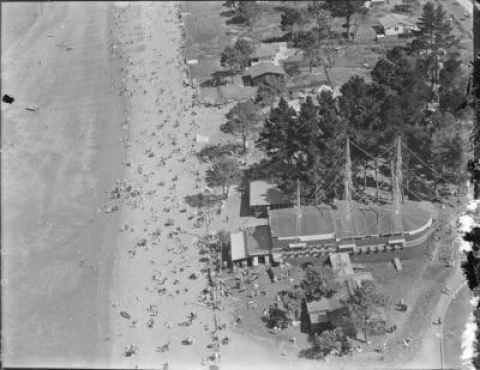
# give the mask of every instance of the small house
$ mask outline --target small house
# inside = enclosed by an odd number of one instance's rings
[[[408,34],[413,31],[418,29],[415,23],[411,21],[409,16],[394,13],[390,13],[383,16],[378,19],[378,26],[374,27],[377,33],[377,37],[396,36]]]
[[[285,72],[282,66],[276,65],[271,62],[263,62],[254,65],[248,68],[244,73],[242,78],[245,86],[257,86],[262,83],[271,84],[269,83],[276,80],[279,82],[285,82]]]
[[[259,263],[270,264],[271,260],[271,242],[270,231],[267,225],[262,225],[248,228],[242,231],[236,232],[230,234],[230,261],[233,266],[238,265],[245,267],[249,265],[254,266],[258,265]]]
[[[260,43],[256,48],[250,59],[250,63],[253,65],[264,62],[270,62],[276,65],[279,65],[281,60],[288,58],[287,46],[287,42],[276,42],[274,43]]]
[[[342,328],[345,334],[352,337],[356,336],[356,331],[350,319],[349,321],[350,314],[347,306],[342,303],[339,297],[334,297],[328,298],[324,297],[319,300],[305,303],[304,309],[306,309],[306,318],[308,318],[308,331],[312,334],[318,334],[325,330],[331,330],[339,327]]]
[[[287,196],[278,188],[276,184],[263,180],[250,181],[249,188],[249,204],[250,212],[257,217],[267,216],[268,209],[274,209],[291,207],[291,202]]]

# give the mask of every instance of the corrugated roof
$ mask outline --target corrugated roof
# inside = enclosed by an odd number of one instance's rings
[[[261,58],[274,57],[278,51],[279,51],[280,47],[277,43],[259,43],[254,52],[252,57]]]
[[[382,235],[394,233],[399,230],[395,230],[395,216],[394,211],[391,205],[380,206],[368,206],[352,201],[351,206],[351,222],[347,219],[348,205],[346,201],[339,201],[336,203],[337,209],[335,212],[337,229],[337,236],[343,238],[355,236],[361,236]],[[431,219],[430,213],[419,206],[418,202],[404,201],[401,206],[402,222],[404,232],[413,231],[427,224]]]
[[[279,209],[269,211],[270,225],[272,236],[277,237],[320,235],[334,233],[334,226],[330,207],[326,206],[306,206],[299,209],[295,208]]]
[[[282,66],[273,64],[274,63],[268,62],[262,62],[264,63],[259,63],[254,65],[250,67],[245,71],[244,76],[249,76],[252,78],[256,78],[264,74],[270,73],[271,74],[277,74],[282,75],[286,74]]]
[[[392,206],[368,206],[352,201],[350,210],[351,218],[347,218],[349,206],[346,201],[337,201],[335,210],[326,205],[301,207],[300,211],[296,208],[278,209],[269,211],[271,232],[273,237],[306,236],[334,233],[340,238],[345,238],[363,236],[385,235],[395,233],[395,216]],[[406,201],[401,205],[403,232],[409,232],[420,228],[428,224],[432,218],[430,213],[419,206],[418,202]]]
[[[246,252],[248,256],[259,255],[265,255],[271,253],[272,243],[270,234],[270,230],[267,224],[245,229],[244,235],[246,240]]]
[[[231,255],[232,261],[234,261],[244,259],[247,257],[246,248],[245,237],[243,232],[237,232],[235,233],[231,233],[230,235]]]
[[[338,298],[335,297],[329,298],[324,297],[319,300],[314,301],[306,303],[308,315],[309,315],[311,324],[316,324],[320,322],[325,322],[327,318],[326,316],[328,313],[342,308],[343,306]]]
[[[410,17],[404,15],[392,13],[390,13],[383,16],[378,19],[379,23],[385,28],[390,28],[395,26],[399,24],[403,24],[409,26],[415,26],[415,24],[411,19]]]
[[[230,85],[219,86],[215,87],[205,87],[200,89],[199,100],[201,103],[218,104],[225,104],[233,100],[238,101],[242,101],[250,99],[256,96],[257,91],[258,87],[252,87],[246,86],[244,87],[230,84]]]
[[[277,186],[277,185],[267,181],[261,180],[258,180],[250,182],[249,187],[249,202],[250,206],[259,206],[278,205],[291,203],[288,198]]]

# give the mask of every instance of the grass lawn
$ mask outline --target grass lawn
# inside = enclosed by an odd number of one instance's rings
[[[225,22],[228,19],[220,14],[228,9],[222,6],[223,2],[219,1],[184,1],[181,6],[182,10],[187,13],[184,16],[186,44],[186,59],[197,59],[199,64],[191,66],[192,77],[202,81],[209,78],[211,74],[220,68],[220,55],[224,48],[230,43],[232,36],[227,34],[228,28]]]

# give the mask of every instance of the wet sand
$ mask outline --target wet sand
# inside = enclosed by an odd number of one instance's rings
[[[103,340],[108,320],[106,291],[109,285],[114,245],[111,241],[117,229],[116,215],[107,215],[97,210],[106,202],[105,192],[111,188],[114,179],[121,176],[120,160],[122,147],[119,143],[122,100],[116,94],[112,82],[116,79],[108,51],[109,37],[108,33],[109,5],[100,3],[53,3],[44,5],[44,12],[33,25],[2,50],[2,94],[9,93],[17,100],[11,105],[2,105],[2,226],[3,278],[6,284],[2,292],[3,314],[2,330],[4,350],[3,363],[7,366],[80,366],[94,366],[103,357],[108,358],[109,347]],[[39,4],[10,4],[1,6],[14,8],[15,14],[28,13]],[[18,18],[2,18],[2,24],[14,23]],[[26,106],[32,106],[36,111],[25,111]]]

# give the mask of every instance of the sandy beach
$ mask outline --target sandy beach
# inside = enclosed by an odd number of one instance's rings
[[[197,134],[214,138],[230,106],[221,109],[193,106],[193,88],[188,86],[182,46],[184,38],[178,2],[47,3],[42,10],[21,9],[21,5],[8,4],[10,11],[25,15],[20,26],[10,19],[10,31],[16,36],[1,40],[7,46],[2,56],[2,94],[10,94],[16,99],[12,105],[2,104],[3,266],[3,326],[4,362],[6,366],[39,366],[166,369],[206,369],[214,362],[224,369],[318,369],[331,367],[327,362],[298,360],[299,349],[280,336],[270,341],[236,330],[230,306],[215,312],[205,302],[208,281],[199,240],[205,236],[205,225],[198,225],[199,211],[185,203],[185,197],[205,190],[204,176],[207,165],[199,162],[195,154],[205,144],[196,142]],[[216,333],[222,338],[229,337],[229,343],[221,346],[217,361],[208,360],[216,351],[210,348],[216,325],[223,328]],[[234,211],[225,209],[211,222],[210,231],[226,230],[225,215]],[[338,367],[345,369],[359,367],[347,357]]]

